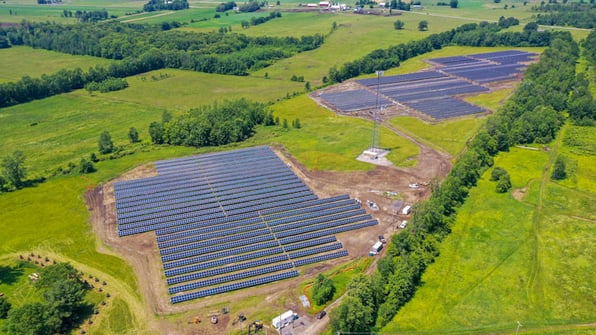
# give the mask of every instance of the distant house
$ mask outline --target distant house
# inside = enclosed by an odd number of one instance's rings
[[[319,2],[319,7],[322,8],[329,8],[330,6],[330,2],[326,1],[323,1]]]

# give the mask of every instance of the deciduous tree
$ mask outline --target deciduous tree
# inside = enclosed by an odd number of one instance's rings
[[[560,180],[565,179],[567,175],[566,168],[566,164],[564,159],[562,156],[558,156],[554,164],[553,171],[551,177],[551,179],[556,180]]]
[[[26,177],[26,169],[24,165],[25,161],[25,156],[22,151],[16,151],[11,155],[4,157],[1,164],[4,176],[9,183],[13,186],[17,188],[21,188]]]
[[[325,276],[319,273],[315,279],[313,287],[313,299],[317,305],[322,305],[332,299],[334,294],[336,290],[332,280]]]
[[[131,143],[135,143],[139,141],[139,134],[136,128],[135,127],[131,127],[129,130],[128,136]]]
[[[400,20],[396,20],[394,23],[394,28],[397,30],[402,30],[404,28],[405,24],[404,22]]]
[[[98,144],[100,154],[107,154],[113,152],[114,148],[114,145],[112,141],[110,133],[106,131],[104,131],[100,136]]]

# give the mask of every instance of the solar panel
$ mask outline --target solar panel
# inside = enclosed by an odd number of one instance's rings
[[[291,271],[267,276],[249,280],[247,281],[230,284],[210,289],[198,291],[191,293],[174,296],[170,299],[173,304],[195,299],[223,293],[235,290],[259,285],[281,280],[290,278],[298,276],[298,271],[294,270]]]

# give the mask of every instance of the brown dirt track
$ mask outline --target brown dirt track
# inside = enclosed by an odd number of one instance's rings
[[[151,176],[157,174],[152,166],[146,165],[137,168],[106,184],[89,191],[86,195],[94,231],[107,246],[129,262],[136,273],[139,287],[144,297],[147,315],[157,315],[159,320],[153,328],[161,334],[226,334],[235,329],[247,329],[251,316],[262,310],[273,310],[281,312],[291,308],[301,316],[300,320],[307,323],[293,330],[297,334],[311,333],[308,323],[316,321],[300,303],[297,287],[301,282],[332,267],[347,262],[346,257],[301,268],[299,277],[250,289],[246,289],[175,305],[170,304],[154,232],[120,238],[117,233],[113,188],[113,182]],[[376,202],[381,210],[372,211],[363,203],[363,207],[381,223],[376,226],[336,235],[348,251],[350,260],[366,256],[371,246],[381,234],[388,237],[396,232],[396,224],[404,218],[392,212],[391,207],[392,200],[375,191],[385,191],[398,192],[404,201],[411,204],[427,197],[430,193],[426,187],[416,190],[408,189],[408,184],[413,182],[424,183],[436,177],[443,178],[451,168],[450,156],[436,151],[400,133],[415,143],[421,148],[417,166],[408,168],[379,166],[368,172],[309,171],[280,146],[273,147],[275,151],[310,188],[321,198],[348,193],[352,197]],[[242,310],[249,319],[243,323],[235,323],[238,310],[233,303],[256,296],[263,297],[251,307]],[[230,304],[233,314],[221,315],[218,325],[209,324],[208,313]],[[177,321],[166,320],[165,316],[174,313],[181,313]],[[199,317],[201,323],[193,324],[194,317]],[[270,321],[263,320],[266,326]]]

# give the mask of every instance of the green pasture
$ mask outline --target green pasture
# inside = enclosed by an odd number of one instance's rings
[[[95,0],[81,0],[65,1],[61,4],[47,5],[38,5],[37,1],[25,0],[21,1],[15,0],[8,0],[0,2],[0,21],[5,22],[18,23],[25,19],[31,21],[51,21],[69,23],[75,23],[77,18],[67,18],[63,17],[63,10],[69,10],[73,12],[79,11],[107,10],[110,15],[123,16],[127,13],[129,13],[141,10],[146,1],[140,0],[141,1]]]
[[[94,97],[66,94],[0,110],[0,129],[0,156],[7,156],[17,149],[24,152],[30,176],[45,176],[60,166],[65,167],[69,161],[77,165],[82,157],[88,158],[90,153],[98,151],[99,135],[104,131],[110,132],[113,142],[117,145],[125,145],[128,141],[128,129],[133,126],[139,130],[142,140],[148,140],[148,126],[152,122],[160,119],[164,109],[120,101],[112,101]]]
[[[492,112],[496,112],[500,106],[506,102],[513,92],[515,88],[513,86],[517,86],[513,84],[512,87],[495,90],[488,93],[484,93],[472,96],[468,96],[463,99],[466,101],[484,108]]]
[[[0,67],[0,82],[7,82],[20,80],[24,76],[28,76],[32,78],[38,78],[45,74],[51,74],[63,69],[69,69],[80,68],[84,71],[97,65],[108,65],[113,61],[102,58],[87,56],[78,56],[40,49],[35,49],[24,46],[14,46],[6,49],[0,49],[0,56],[2,60]]]
[[[98,94],[93,97],[97,99],[150,106],[150,108],[163,108],[171,110],[185,111],[206,104],[210,104],[218,100],[230,100],[242,97],[262,102],[273,102],[296,92],[304,92],[305,88],[303,83],[286,80],[267,79],[250,76],[236,76],[200,73],[200,72],[166,69],[150,72],[127,78],[129,85],[128,89],[104,94]],[[80,97],[89,97],[88,92],[81,90],[74,93]]]
[[[467,142],[480,128],[484,124],[485,118],[473,117],[461,118],[454,120],[449,120],[437,123],[428,123],[414,117],[396,117],[388,121],[392,126],[414,137],[439,148],[447,152],[455,157],[466,147]]]
[[[283,98],[289,93],[301,90],[302,83],[250,77],[240,77],[204,74],[195,72],[174,70],[163,70],[129,78],[129,88],[118,92],[89,94],[85,89],[0,110],[0,157],[6,156],[16,150],[22,150],[27,158],[26,162],[31,176],[46,175],[60,166],[65,167],[69,161],[77,165],[82,157],[88,158],[91,152],[97,152],[99,136],[103,131],[109,131],[115,145],[125,145],[129,142],[127,135],[130,127],[137,128],[143,141],[149,141],[148,127],[151,122],[161,120],[162,113],[166,110],[176,113],[219,101],[235,99],[242,97],[264,102],[274,101]],[[144,146],[138,145],[136,150],[141,150]],[[257,89],[260,93],[254,94]]]
[[[495,160],[495,166],[501,166],[510,173],[517,200],[510,193],[496,194],[494,182],[489,181],[491,169],[484,173],[476,188],[472,189],[466,202],[459,211],[453,231],[440,247],[440,257],[427,270],[421,279],[424,283],[413,298],[384,330],[388,332],[436,334],[462,334],[495,332],[514,333],[518,320],[522,323],[524,333],[594,333],[594,326],[585,329],[580,325],[595,322],[594,308],[595,296],[592,289],[596,284],[592,266],[595,261],[591,246],[596,242],[593,208],[596,204],[596,196],[592,193],[570,189],[550,182],[548,170],[557,148],[551,152],[512,148],[510,152],[500,154]]]
[[[596,165],[594,161],[594,155],[596,155],[596,134],[593,127],[568,126],[564,128],[563,141],[564,146],[559,150],[559,154],[565,158],[568,177],[563,180],[557,182],[564,186],[587,192],[596,193]]]
[[[333,15],[329,14],[307,14],[303,24],[309,26],[314,24],[321,33],[326,33],[331,30],[333,22],[336,22],[338,28],[327,37],[324,44],[316,50],[301,53],[291,58],[282,60],[267,68],[257,71],[250,75],[263,77],[266,72],[270,78],[281,79],[288,79],[293,75],[302,76],[314,86],[321,84],[323,76],[327,76],[329,69],[333,66],[339,67],[344,63],[358,59],[377,49],[383,49],[406,42],[423,38],[431,34],[461,25],[461,21],[455,19],[434,17],[428,19],[430,31],[420,32],[416,29],[421,17],[407,13],[403,15],[387,17],[350,14]],[[287,25],[283,17],[246,30],[242,32],[249,35],[276,34],[293,29],[291,25]],[[399,31],[394,29],[393,24],[398,19],[405,22],[405,29]],[[296,17],[295,22],[299,22]]]

